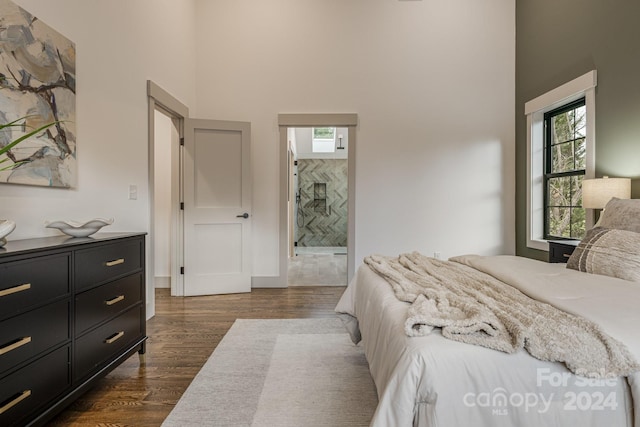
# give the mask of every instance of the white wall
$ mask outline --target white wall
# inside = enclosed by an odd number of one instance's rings
[[[147,80],[152,80],[187,105],[195,105],[195,96],[194,3],[190,0],[108,0],[15,0],[19,5],[76,43],[77,91],[76,98],[78,179],[76,188],[70,190],[0,184],[0,217],[14,219],[17,226],[10,240],[60,234],[57,230],[46,229],[43,225],[45,220],[67,219],[84,220],[96,217],[114,218],[115,222],[103,231],[149,231],[148,164],[148,104],[146,90]],[[153,288],[147,286],[147,316],[154,314]],[[129,184],[138,185],[138,200],[128,200]],[[147,270],[148,278],[154,273]]]
[[[463,252],[512,253],[514,245],[514,76],[515,0],[439,0],[417,1],[379,0],[135,0],[15,0],[20,5],[77,43],[77,119],[79,176],[77,189],[65,190],[7,185],[0,185],[0,217],[16,219],[18,229],[9,237],[17,239],[58,233],[43,227],[44,219],[84,219],[100,216],[116,218],[109,231],[149,230],[149,201],[147,197],[147,118],[146,79],[153,80],[186,105],[195,117],[252,121],[254,276],[278,276],[278,113],[357,113],[356,260],[372,252],[392,254],[413,249],[448,256]],[[129,184],[137,184],[139,197],[136,201],[127,200]]]
[[[159,0],[113,1],[61,0],[19,0],[15,2],[76,43],[77,91],[76,97],[78,178],[77,187],[71,190],[0,184],[0,217],[14,219],[18,226],[9,238],[14,239],[60,234],[57,230],[44,229],[44,220],[85,220],[97,217],[115,218],[115,222],[103,231],[149,231],[147,116],[146,81],[150,78],[187,104],[194,104],[195,90],[192,80],[195,65],[193,43],[194,10],[192,1]],[[128,200],[129,184],[138,185],[138,200]]]
[[[515,0],[439,0],[417,1],[377,0],[324,1],[298,0],[197,0],[197,115],[201,117],[252,122],[254,267],[254,276],[278,276],[278,172],[279,166],[277,117],[279,113],[358,113],[356,167],[356,265],[369,252],[392,254],[416,249],[430,255],[437,251],[445,257],[462,253],[514,253],[514,148]]]

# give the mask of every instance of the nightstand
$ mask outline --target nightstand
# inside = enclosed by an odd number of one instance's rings
[[[573,252],[577,246],[581,242],[578,240],[548,240],[549,246],[549,263],[566,263]]]

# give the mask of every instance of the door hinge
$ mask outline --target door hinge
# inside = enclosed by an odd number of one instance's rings
[[[180,267],[180,274],[183,275],[184,275],[184,267]]]
[[[184,210],[184,202],[181,202],[180,205],[180,210]]]
[[[180,140],[180,145],[183,146],[185,145],[185,142],[184,137],[181,137]]]

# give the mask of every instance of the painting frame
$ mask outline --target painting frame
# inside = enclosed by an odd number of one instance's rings
[[[76,48],[73,42],[10,0],[0,0],[0,123],[7,124],[19,119],[25,125],[5,127],[0,134],[0,147],[4,147],[26,133],[42,127],[47,127],[4,153],[4,170],[0,170],[0,183],[67,188],[74,188],[77,182],[76,105]]]

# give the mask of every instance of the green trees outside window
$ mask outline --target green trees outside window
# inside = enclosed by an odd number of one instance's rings
[[[545,114],[544,120],[545,126],[545,171],[544,178],[546,191],[545,196],[545,239],[564,238],[582,239],[585,233],[585,211],[582,205],[582,181],[585,175],[586,159],[586,113],[585,100],[581,99]]]
[[[313,139],[328,139],[335,140],[335,128],[333,127],[314,127],[313,130]]]

